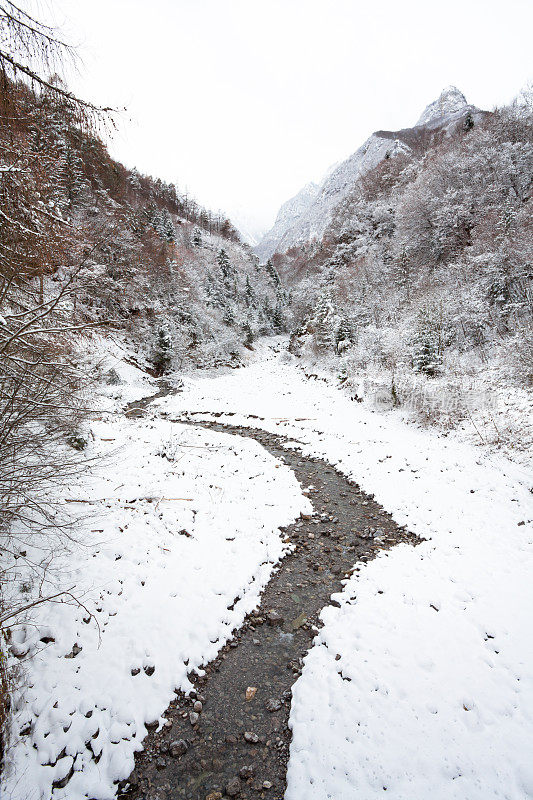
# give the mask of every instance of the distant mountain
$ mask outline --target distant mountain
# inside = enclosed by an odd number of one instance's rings
[[[321,238],[332,218],[333,211],[352,190],[356,181],[384,160],[402,153],[409,153],[415,148],[426,147],[433,143],[437,134],[447,135],[471,113],[475,118],[483,114],[479,109],[467,103],[466,98],[455,86],[445,88],[436,100],[427,106],[415,126],[397,131],[378,131],[372,134],[360,148],[347,159],[329,171],[320,185],[310,183],[281,207],[273,227],[265,235],[255,249],[257,255],[264,261],[275,252],[284,252],[290,247],[304,244],[309,241]]]
[[[253,217],[249,214],[245,208],[238,208],[230,214],[232,223],[235,227],[240,235],[241,240],[248,245],[253,248],[257,246],[264,236],[265,232],[265,226],[259,225]]]
[[[301,189],[299,193],[285,202],[280,208],[273,227],[264,236],[254,249],[257,255],[265,260],[274,252],[279,249],[280,243],[284,241],[285,236],[297,226],[321,190],[318,184],[311,182]]]

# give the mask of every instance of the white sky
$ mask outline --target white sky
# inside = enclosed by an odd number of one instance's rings
[[[249,221],[250,227],[269,228],[280,204],[311,180],[318,180],[330,165],[350,155],[374,129],[394,129],[414,124],[424,107],[448,84],[456,84],[471,102],[486,109],[510,101],[533,75],[531,36],[533,28],[532,0],[380,0],[149,0],[49,0],[41,12],[54,15],[84,59],[81,73],[69,82],[89,100],[127,108],[111,146],[112,154],[125,164],[175,183],[209,207]]]

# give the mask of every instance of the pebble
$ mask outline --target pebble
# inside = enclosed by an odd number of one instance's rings
[[[193,708],[194,712],[198,713],[198,714],[202,712],[203,706],[202,702],[198,700],[196,700],[193,705]]]
[[[182,755],[187,752],[189,746],[187,742],[183,739],[179,739],[171,743],[169,748],[170,754],[174,757],[178,757]]]
[[[222,792],[218,791],[212,791],[214,792],[210,792],[206,797],[205,800],[222,800],[223,794],[222,796]]]
[[[236,776],[231,779],[228,783],[225,788],[226,794],[231,797],[235,797],[241,793],[241,780]]]
[[[279,625],[283,622],[283,618],[280,613],[274,610],[270,610],[267,614],[268,623],[272,626]]]
[[[265,704],[266,708],[269,712],[273,712],[278,711],[281,707],[281,701],[275,698],[269,698]]]
[[[189,720],[191,724],[193,726],[198,723],[199,719],[199,714],[194,711],[189,713]]]
[[[166,766],[166,761],[164,758],[160,757],[156,759],[156,765],[157,769],[164,769]]]
[[[240,778],[244,780],[247,780],[253,777],[254,771],[254,767],[250,765],[241,768],[239,772]]]
[[[271,781],[265,780],[262,785],[262,788],[267,789],[273,788],[272,787],[273,785]]]
[[[244,739],[249,743],[253,743],[255,744],[259,742],[259,737],[256,733],[248,731],[244,733]]]

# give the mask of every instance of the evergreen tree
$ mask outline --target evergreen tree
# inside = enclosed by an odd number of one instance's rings
[[[138,170],[134,167],[128,179],[130,185],[133,189],[137,191],[141,189],[140,176]]]
[[[171,340],[169,335],[162,327],[158,331],[157,339],[152,352],[151,360],[156,376],[161,376],[169,372],[171,364]]]
[[[245,302],[247,306],[256,307],[256,297],[253,289],[248,275],[247,274],[245,285]]]
[[[281,285],[281,280],[279,275],[270,258],[268,260],[265,266],[265,270],[271,279],[274,285],[277,287]]]
[[[230,277],[231,271],[231,265],[227,253],[225,249],[221,248],[217,256],[217,261],[221,270],[224,279],[226,280]]]
[[[431,377],[437,375],[442,367],[444,346],[442,315],[442,309],[437,309],[428,305],[422,308],[418,313],[417,329],[412,344],[412,360],[414,369]]]

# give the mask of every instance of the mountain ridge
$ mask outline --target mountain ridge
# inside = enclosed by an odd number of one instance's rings
[[[470,114],[475,119],[486,113],[467,102],[465,97],[455,86],[449,86],[442,91],[437,99],[427,106],[414,126],[394,131],[379,130],[374,132],[355,152],[328,172],[320,185],[308,184],[280,207],[274,225],[264,236],[253,251],[262,259],[267,259],[276,252],[284,252],[292,246],[298,246],[321,237],[331,220],[334,209],[347,195],[359,179],[385,159],[404,153],[408,154],[424,144],[424,139],[431,139],[441,133],[448,135]],[[305,192],[311,185],[317,187],[314,193]]]

